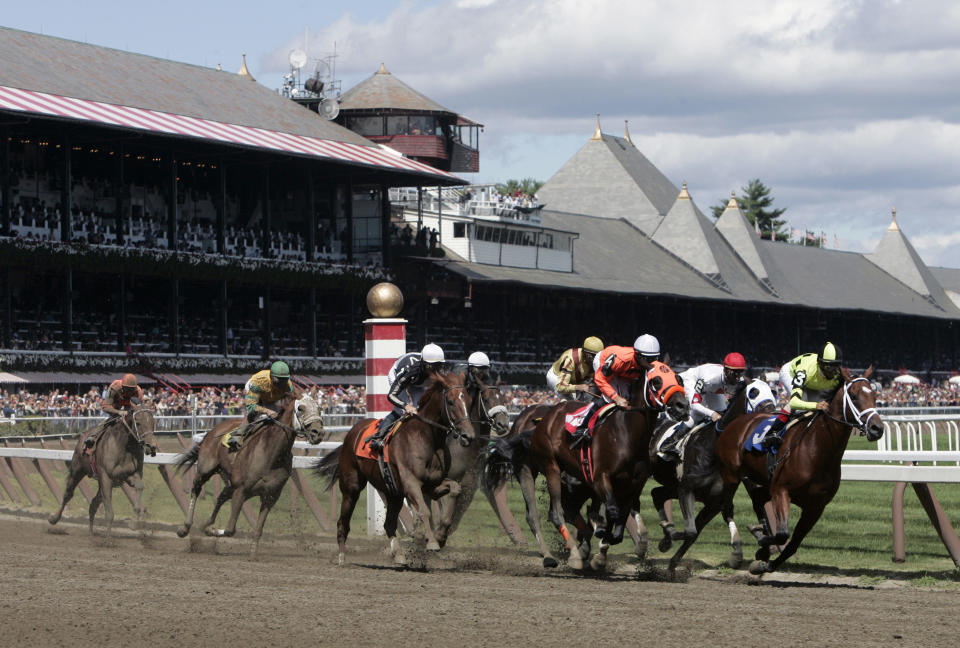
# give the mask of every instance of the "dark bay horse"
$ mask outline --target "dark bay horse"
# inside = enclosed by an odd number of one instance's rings
[[[137,408],[129,411],[106,425],[91,453],[87,454],[84,441],[90,431],[80,436],[70,462],[62,501],[58,510],[48,518],[49,523],[55,525],[60,519],[67,504],[72,498],[75,488],[84,477],[89,476],[97,480],[99,488],[89,507],[89,525],[92,534],[95,515],[102,502],[108,536],[111,531],[114,518],[112,502],[112,488],[126,482],[135,488],[137,494],[135,512],[139,523],[142,514],[143,468],[145,451],[152,456],[156,456],[155,420],[152,410]]]
[[[387,445],[388,463],[400,492],[390,490],[384,479],[377,460],[358,456],[357,449],[363,432],[375,419],[367,418],[359,420],[346,435],[341,446],[323,457],[315,466],[316,473],[328,478],[328,490],[337,481],[341,492],[341,511],[337,526],[338,562],[342,564],[352,515],[360,494],[369,481],[384,497],[386,501],[385,531],[390,543],[391,554],[396,564],[407,564],[397,537],[398,516],[405,498],[413,504],[423,525],[428,551],[439,551],[441,547],[432,530],[427,499],[437,499],[452,491],[458,491],[460,485],[448,478],[451,462],[447,440],[450,435],[466,448],[475,441],[475,434],[470,418],[471,398],[462,373],[445,369],[436,373],[418,403],[418,415],[404,417]]]
[[[241,448],[233,454],[222,444],[223,436],[239,426],[243,419],[233,419],[221,422],[208,432],[202,440],[176,459],[178,471],[196,465],[197,472],[192,485],[190,502],[184,523],[177,531],[178,537],[185,537],[192,526],[196,503],[204,484],[215,474],[220,474],[224,481],[224,487],[217,498],[212,512],[203,529],[207,535],[229,537],[235,534],[236,524],[244,502],[254,496],[260,496],[260,511],[253,533],[253,545],[251,553],[255,555],[267,516],[292,472],[293,445],[297,436],[305,436],[311,444],[320,443],[325,436],[321,412],[318,404],[312,397],[304,396],[299,399],[289,396],[280,401],[280,415],[278,419],[265,422],[254,432],[249,432]],[[231,500],[231,513],[225,529],[212,529],[221,506],[227,501]]]
[[[771,477],[767,467],[767,455],[743,450],[746,439],[768,415],[760,414],[741,417],[731,423],[720,436],[716,449],[727,498],[731,499],[739,483],[743,481],[751,497],[755,511],[764,531],[755,560],[749,567],[752,574],[772,572],[793,555],[804,538],[816,523],[839,488],[841,475],[841,461],[853,427],[862,430],[870,441],[877,441],[883,434],[883,423],[875,408],[875,396],[868,379],[872,372],[872,366],[860,377],[852,377],[846,369],[841,370],[843,383],[829,399],[829,408],[825,411],[817,410],[811,418],[799,421],[786,430]],[[803,511],[791,536],[789,528],[789,508],[791,503],[798,505]],[[770,561],[770,546],[786,544],[775,560]],[[773,506],[773,521],[768,520],[764,507],[768,500]]]
[[[499,438],[509,433],[510,427],[505,395],[497,386],[470,384],[471,403],[470,419],[474,427],[475,439],[466,447],[448,436],[447,449],[450,455],[450,466],[446,477],[460,485],[459,494],[454,490],[437,500],[439,511],[439,519],[434,529],[437,540],[442,547],[451,533],[455,530],[461,518],[470,505],[478,485],[479,476],[482,469],[484,444],[491,438]],[[495,513],[502,514],[494,503]]]
[[[663,536],[658,546],[664,552],[670,549],[674,540],[684,540],[670,561],[670,569],[674,569],[704,528],[718,513],[722,513],[731,535],[731,552],[726,564],[735,569],[742,563],[742,541],[733,516],[733,501],[725,499],[724,484],[716,457],[717,438],[735,419],[749,412],[773,412],[776,406],[773,394],[766,382],[757,379],[740,384],[732,396],[728,407],[716,423],[708,423],[690,432],[684,450],[678,478],[677,463],[663,460],[656,451],[661,430],[651,439],[650,454],[653,478],[661,484],[650,492],[659,515]],[[684,531],[675,531],[666,511],[666,501],[678,498],[684,518]],[[695,517],[695,504],[698,500],[705,505]],[[671,428],[674,422],[665,422],[660,428]]]
[[[631,389],[628,409],[618,409],[597,424],[589,443],[592,460],[592,480],[583,474],[580,452],[569,447],[569,435],[565,429],[565,416],[582,407],[581,403],[567,402],[556,405],[536,427],[532,437],[530,450],[532,467],[545,476],[550,497],[550,518],[563,538],[570,552],[567,564],[576,569],[582,568],[584,556],[564,525],[565,512],[579,511],[587,497],[593,497],[605,506],[605,522],[600,530],[600,551],[590,563],[596,570],[605,566],[608,547],[622,541],[627,519],[650,473],[648,446],[660,412],[665,410],[672,419],[681,420],[687,417],[689,406],[675,373],[664,363],[643,361],[644,373]],[[562,473],[587,482],[584,487],[563,493]],[[578,514],[574,523],[578,529],[581,547],[585,539],[589,553],[588,530]],[[549,549],[543,544],[544,565],[548,564]]]

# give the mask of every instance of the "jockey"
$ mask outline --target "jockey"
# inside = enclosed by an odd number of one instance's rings
[[[829,404],[825,399],[834,393],[843,380],[840,371],[842,357],[839,347],[828,341],[820,352],[803,354],[783,365],[780,372],[780,385],[789,395],[789,401],[780,412],[763,440],[763,447],[776,449],[780,446],[784,429],[792,411],[829,410]]]
[[[690,417],[676,425],[673,434],[663,441],[659,451],[667,459],[679,458],[678,445],[690,430],[706,420],[715,422],[721,419],[721,412],[726,410],[729,400],[736,388],[744,379],[746,364],[743,355],[737,352],[731,352],[726,355],[722,364],[709,363],[691,368],[681,374],[682,385],[688,386],[687,394],[690,405]]]
[[[405,414],[415,415],[417,411],[416,405],[426,389],[426,383],[440,368],[445,360],[442,348],[433,343],[425,345],[420,353],[412,352],[401,356],[388,371],[388,380],[390,388],[387,398],[395,408],[380,422],[377,432],[367,440],[371,450],[382,450],[386,436],[394,423]]]
[[[230,451],[236,451],[241,446],[245,435],[255,422],[271,418],[275,419],[279,413],[279,406],[275,404],[289,394],[294,393],[294,388],[290,378],[290,368],[284,361],[274,361],[269,368],[258,372],[249,379],[245,386],[244,402],[247,413],[246,421],[232,433],[229,441]]]
[[[121,379],[115,380],[109,385],[107,396],[102,403],[101,408],[109,417],[93,429],[84,442],[86,448],[93,448],[99,437],[108,426],[112,424],[127,411],[132,409],[139,404],[143,397],[143,391],[138,385],[136,377],[129,373],[124,375]]]
[[[563,398],[570,399],[575,398],[577,392],[590,392],[590,382],[594,375],[593,363],[595,356],[603,350],[603,343],[597,336],[586,337],[581,348],[572,348],[565,350],[549,369],[546,374],[547,385]]]
[[[476,351],[468,356],[467,369],[467,374],[468,382],[481,388],[485,387],[489,383],[490,362],[489,358],[484,352]]]
[[[660,358],[660,346],[656,337],[645,333],[635,340],[633,347],[613,346],[605,347],[594,359],[594,380],[601,394],[594,398],[588,408],[573,437],[570,447],[577,447],[588,435],[588,427],[590,419],[597,408],[611,402],[624,409],[629,408],[628,397],[630,386],[645,371],[640,365],[641,358],[650,363]]]

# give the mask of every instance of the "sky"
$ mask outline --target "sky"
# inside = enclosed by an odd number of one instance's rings
[[[480,141],[480,173],[460,175],[473,182],[500,182],[512,178],[548,179],[592,136],[598,115],[604,133],[622,136],[627,119],[633,143],[678,186],[685,181],[696,204],[705,212],[756,177],[766,184],[791,227],[825,232],[829,248],[871,252],[890,223],[894,206],[900,226],[928,265],[960,267],[960,4],[922,0],[689,0],[683,2],[636,0],[366,0],[356,3],[167,0],[163,3],[49,0],[41,5],[8,2],[0,16],[1,25],[206,66],[238,70],[243,52],[253,76],[266,87],[279,88],[292,49],[306,49],[311,65],[336,51],[336,74],[345,90],[373,74],[382,62],[393,75],[446,107],[486,125]]]

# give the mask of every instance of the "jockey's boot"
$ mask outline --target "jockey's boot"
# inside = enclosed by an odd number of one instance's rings
[[[778,450],[782,442],[782,437],[788,418],[788,414],[780,413],[765,436],[761,444],[764,449],[774,451]]]
[[[661,444],[659,451],[661,457],[666,461],[675,461],[680,459],[679,445],[680,441],[689,433],[690,427],[684,422],[679,422],[672,434]]]
[[[377,431],[367,441],[368,445],[371,450],[382,451],[385,444],[386,437],[390,429],[400,416],[395,409],[380,421]]]
[[[599,406],[596,398],[590,405],[580,423],[572,436],[572,439],[570,445],[571,449],[575,449],[589,437],[589,423],[592,416]]]
[[[249,421],[244,423],[231,433],[228,443],[228,452],[237,452],[242,447],[243,439],[250,425]]]

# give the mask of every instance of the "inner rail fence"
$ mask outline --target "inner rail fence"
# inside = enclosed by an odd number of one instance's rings
[[[911,485],[954,562],[960,568],[960,539],[929,487],[929,483],[960,483],[960,412],[934,414],[919,411],[909,414],[884,414],[885,433],[874,449],[845,451],[841,467],[841,480],[893,483],[892,511],[894,562],[904,562],[906,555],[904,496],[907,484]],[[45,485],[58,501],[62,498],[63,473],[72,457],[78,433],[101,421],[103,417],[63,417],[53,418],[21,419],[17,422],[37,425],[34,433],[0,436],[0,501],[5,497],[14,504],[40,506],[42,502],[28,476],[32,472],[40,474]],[[294,469],[290,484],[292,511],[303,500],[324,531],[333,531],[339,509],[336,489],[330,490],[327,504],[321,503],[303,471],[311,467],[317,458],[340,446],[339,440],[313,445],[298,440],[295,444]],[[182,450],[186,450],[217,422],[234,417],[195,414],[186,416],[157,416],[157,435],[175,437]],[[186,513],[194,469],[175,475],[172,466],[178,453],[163,452],[145,459],[145,463],[156,467],[166,485],[182,510]],[[326,428],[335,437],[343,435],[362,414],[325,416]],[[243,515],[252,525],[257,517],[249,503],[244,505]],[[89,501],[95,495],[88,484],[81,482],[79,489]],[[412,528],[413,520],[405,509],[401,518],[405,528]],[[134,507],[135,493],[125,485],[124,490]],[[212,482],[206,486],[218,493],[223,484]]]

